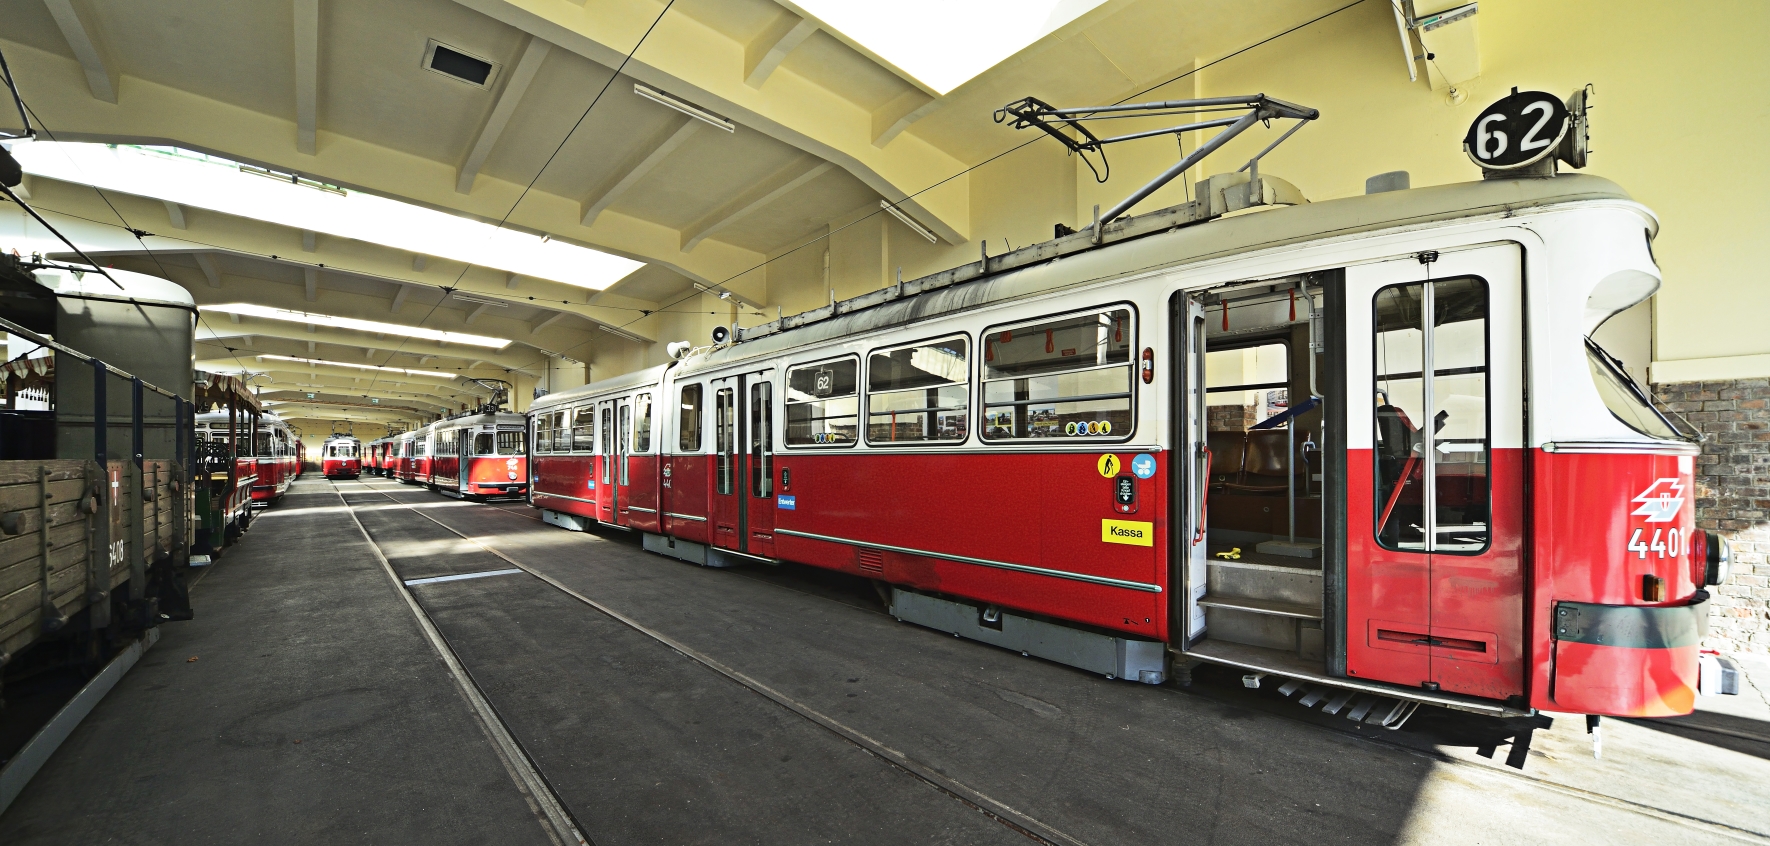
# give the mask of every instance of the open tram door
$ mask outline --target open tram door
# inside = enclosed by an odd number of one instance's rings
[[[711,482],[712,547],[773,559],[775,522],[774,473],[773,368],[762,371],[714,379],[710,383],[714,401],[714,469]]]
[[[1524,695],[1526,480],[1522,251],[1516,243],[1424,252],[1346,269],[1343,301],[1346,447],[1345,667],[1346,676],[1503,701]]]

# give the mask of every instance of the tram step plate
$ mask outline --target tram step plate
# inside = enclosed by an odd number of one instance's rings
[[[893,588],[890,612],[897,619],[1115,678],[1160,685],[1166,680],[1165,647],[1161,642],[1115,637],[1019,616],[1003,609],[994,620],[985,621],[985,609],[969,604]]]

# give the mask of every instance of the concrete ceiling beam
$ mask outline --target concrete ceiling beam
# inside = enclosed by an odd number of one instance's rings
[[[885,148],[915,122],[939,109],[944,102],[921,91],[912,89],[904,92],[873,110],[871,114],[872,144],[876,147]]]
[[[317,300],[319,272],[317,268],[304,268],[304,279],[305,299],[309,302],[314,302]]]
[[[820,28],[816,22],[784,10],[772,25],[750,41],[745,48],[745,83],[753,88],[761,88],[768,78],[789,54]]]
[[[761,209],[834,168],[833,164],[805,154],[784,166],[747,191],[682,231],[682,252],[689,252],[707,238],[748,215]]]
[[[872,142],[887,133],[874,131],[874,112],[811,80],[792,73],[774,73],[761,89],[746,84],[748,44],[736,41],[684,13],[666,13],[660,18],[652,0],[610,0],[589,6],[531,0],[455,0],[465,6],[610,68],[621,66],[625,75],[678,95],[773,138],[842,167],[881,196],[899,203],[951,245],[967,242],[971,226],[969,176],[963,176],[967,163],[913,134],[900,131],[883,147]],[[931,99],[939,96],[865,50],[861,51]],[[628,52],[650,27],[641,50],[629,59]],[[784,3],[800,18],[812,17]]]
[[[324,181],[483,220],[507,219],[509,229],[553,234],[555,238],[666,267],[694,281],[711,284],[740,275],[764,261],[761,252],[718,242],[703,245],[691,255],[681,253],[678,229],[611,210],[599,214],[593,227],[582,226],[583,198],[528,189],[526,184],[480,173],[470,195],[454,191],[459,166],[349,136],[329,132],[327,146],[312,156],[299,153],[290,139],[298,132],[292,120],[131,76],[131,97],[115,106],[101,104],[86,94],[78,63],[51,52],[8,41],[7,58],[15,75],[32,80],[33,106],[62,139],[103,143],[168,144],[280,170],[312,174]],[[286,254],[296,249],[284,227],[227,215],[207,214],[191,219],[192,231],[222,229],[250,241],[279,241],[263,233],[276,229],[283,233],[280,245],[239,249],[258,254]],[[50,208],[100,221],[110,214],[95,198],[77,196],[69,189]],[[586,296],[584,288],[530,278],[525,287],[533,287],[538,298],[567,301]],[[162,233],[162,239],[148,239],[154,249],[196,251],[221,242],[193,234],[187,242]],[[396,264],[377,257],[370,272],[398,278],[410,257],[402,253]],[[96,237],[89,243],[139,247],[121,228],[122,238],[100,235]],[[329,270],[350,269],[353,262],[324,259]],[[328,242],[347,239],[322,239],[319,254],[327,254]],[[466,291],[478,275],[470,272],[463,284]],[[375,254],[397,252],[370,247]]]
[[[512,70],[504,76],[503,85],[458,170],[455,186],[456,193],[470,194],[477,174],[504,131],[552,46],[545,40],[530,36],[526,42],[521,56]]]
[[[389,313],[395,315],[399,314],[411,292],[415,286],[395,283],[396,290],[390,302]]]
[[[94,29],[81,14],[72,0],[44,0],[46,6],[82,69],[92,97],[112,105],[118,102],[119,79],[115,64],[107,61]]]
[[[184,207],[178,204],[170,202],[164,202],[170,224],[174,229],[183,230],[187,229],[187,224]]]
[[[561,312],[556,312],[550,316],[532,325],[530,329],[530,335],[537,335],[564,318],[566,314]]]
[[[680,146],[705,125],[694,118],[683,116],[674,121],[645,144],[641,145],[636,153],[614,171],[608,180],[582,200],[581,225],[592,226],[599,215],[660,165]]]
[[[319,28],[320,0],[293,0],[294,33],[296,130],[296,150],[311,157],[317,153],[317,123],[319,68]]]

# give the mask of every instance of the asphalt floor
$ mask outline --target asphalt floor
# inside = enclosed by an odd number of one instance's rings
[[[1503,721],[1426,708],[1395,733],[1303,708],[1269,688],[1246,690],[1234,672],[1203,670],[1190,688],[1116,681],[892,620],[869,583],[801,566],[707,569],[646,553],[628,532],[572,533],[544,524],[522,503],[470,504],[383,480],[331,483],[308,476],[196,585],[197,620],[174,625],[87,719],[0,820],[0,843],[563,843],[542,809],[554,797],[587,842],[602,844],[712,843],[1187,843],[1770,842],[1770,712],[1755,686],[1726,709],[1676,721],[1605,721],[1603,759],[1594,759],[1579,716]],[[489,704],[496,728],[485,726],[464,684]],[[424,632],[430,625],[462,672],[457,676]],[[548,796],[530,795],[521,768],[538,772]],[[521,761],[500,754],[497,730],[514,739]]]

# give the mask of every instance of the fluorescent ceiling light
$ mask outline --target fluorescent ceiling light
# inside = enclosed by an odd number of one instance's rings
[[[635,87],[636,94],[728,132],[734,132],[735,124],[731,121],[671,95],[636,82]]]
[[[289,310],[246,303],[201,306],[200,311],[222,313],[376,333],[381,333],[445,343],[454,343],[501,350],[510,344],[511,340],[471,334],[405,326],[397,324]]]
[[[897,206],[883,199],[879,201],[881,208],[930,242],[937,243],[937,237],[934,232],[911,217]]]
[[[356,191],[344,191],[307,179],[292,181],[286,174],[274,179],[244,173],[238,163],[168,147],[140,147],[42,141],[18,146],[13,153],[27,174],[105,189],[331,235],[600,291],[643,266],[642,262],[481,222],[473,219]],[[175,241],[177,234],[160,233]]]
[[[847,0],[796,0],[796,6],[897,68],[942,95],[1004,61],[1050,33],[1103,4],[1106,0],[898,0],[888,3]]]
[[[333,366],[417,376],[426,376],[452,380],[459,376],[435,371],[380,366],[364,364],[268,354],[254,356],[256,360],[269,360],[293,362],[314,365]]]

